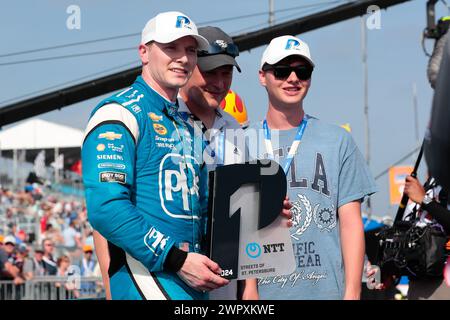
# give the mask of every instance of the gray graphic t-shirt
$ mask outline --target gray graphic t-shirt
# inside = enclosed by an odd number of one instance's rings
[[[288,195],[292,203],[293,225],[290,229],[297,269],[293,274],[258,279],[260,299],[302,300],[307,299],[342,299],[345,287],[344,270],[341,248],[337,210],[343,205],[356,200],[362,200],[366,196],[376,192],[375,182],[369,171],[362,155],[348,132],[337,126],[326,124],[315,118],[310,117],[302,139],[287,175]],[[287,130],[271,130],[273,154],[282,166],[297,133],[297,128]],[[249,132],[253,134],[249,148],[251,157],[266,158],[268,153],[265,149],[262,122],[251,125]],[[256,151],[254,146],[257,139],[258,151]],[[254,138],[254,133],[258,131],[258,139]]]

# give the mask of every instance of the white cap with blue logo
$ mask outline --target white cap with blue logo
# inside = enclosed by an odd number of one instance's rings
[[[186,36],[191,36],[195,38],[198,44],[198,50],[208,50],[209,44],[205,38],[199,35],[195,23],[186,15],[180,12],[174,11],[160,13],[149,20],[142,31],[141,44],[145,44],[151,41],[155,41],[161,43],[169,43]]]
[[[296,55],[303,57],[305,59],[314,67],[315,65],[311,57],[309,47],[304,41],[300,39],[290,35],[285,35],[272,39],[269,45],[265,50],[262,57],[261,62],[261,70],[265,63],[272,65],[277,63],[283,59],[289,56]]]

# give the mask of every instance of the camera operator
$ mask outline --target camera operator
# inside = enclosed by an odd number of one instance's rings
[[[424,149],[428,167],[433,176],[438,180],[439,184],[450,190],[450,172],[448,164],[450,160],[450,128],[448,124],[450,120],[450,92],[448,88],[450,84],[450,33],[449,29],[450,23],[450,16],[440,18],[435,32],[437,36],[434,49],[427,68],[427,74],[431,87],[435,90],[432,109],[431,116],[425,137]]]
[[[450,211],[448,208],[448,191],[435,183],[434,178],[430,178],[424,186],[414,177],[407,176],[404,191],[410,199],[421,207],[422,211],[421,221],[430,222],[434,220],[442,226],[447,236],[450,235]],[[408,294],[408,300],[445,300],[450,299],[450,287],[447,286],[443,276],[436,278],[410,279]],[[447,259],[447,264],[449,263],[449,259]]]

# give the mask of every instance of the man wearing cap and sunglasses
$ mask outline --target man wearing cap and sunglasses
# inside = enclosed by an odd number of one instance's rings
[[[108,240],[110,257],[109,274],[112,299],[202,299],[207,297],[205,292],[226,285],[229,281],[220,277],[221,267],[200,253],[207,205],[206,191],[207,173],[201,159],[203,147],[200,140],[200,153],[197,144],[199,139],[194,136],[193,128],[187,125],[178,111],[177,95],[179,88],[186,84],[197,62],[197,50],[208,50],[208,41],[198,34],[197,28],[190,18],[179,12],[164,12],[149,20],[143,30],[139,53],[142,64],[142,73],[130,87],[104,100],[94,109],[88,124],[82,151],[84,180],[89,220],[93,227]]]
[[[250,127],[263,133],[264,142],[259,144],[258,157],[266,157],[277,160],[283,167],[287,177],[288,195],[293,202],[292,215],[293,225],[290,230],[297,264],[296,270],[283,281],[281,277],[268,277],[259,279],[258,286],[260,299],[359,299],[360,295],[364,256],[364,236],[361,215],[361,203],[365,197],[375,192],[376,188],[370,173],[361,154],[350,135],[343,129],[337,126],[328,125],[304,112],[304,101],[311,84],[311,78],[315,65],[311,57],[308,45],[304,41],[292,36],[282,36],[273,39],[263,53],[259,74],[260,84],[266,88],[268,96],[268,110],[264,120]]]

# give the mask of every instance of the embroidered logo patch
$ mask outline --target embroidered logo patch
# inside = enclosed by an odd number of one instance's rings
[[[152,112],[148,113],[148,115],[152,121],[153,121],[157,122],[162,120],[163,118],[163,116],[162,115],[158,115]]]
[[[100,172],[100,182],[115,182],[125,184],[126,182],[126,175],[125,173],[121,173],[108,171],[103,171],[105,172]]]
[[[110,131],[103,133],[99,134],[98,138],[103,138],[109,140],[113,141],[111,140],[121,139],[122,135],[111,131]]]
[[[153,127],[156,133],[158,133],[160,135],[165,135],[167,134],[167,130],[166,127],[160,124],[155,123],[154,122]]]

